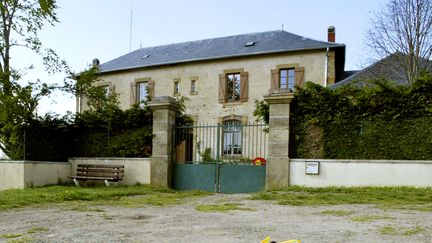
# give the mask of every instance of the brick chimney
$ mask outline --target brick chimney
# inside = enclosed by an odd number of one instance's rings
[[[328,42],[335,42],[336,38],[335,33],[335,27],[333,26],[329,26],[328,29]]]

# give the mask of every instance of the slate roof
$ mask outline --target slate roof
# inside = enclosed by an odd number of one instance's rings
[[[399,53],[394,53],[372,64],[364,69],[354,73],[350,76],[330,86],[330,88],[337,88],[346,85],[352,84],[358,87],[362,87],[371,83],[367,82],[372,79],[382,78],[387,80],[397,85],[408,85],[407,78],[404,73],[403,68],[400,63],[401,63],[401,58],[407,58],[407,56],[403,54]],[[423,60],[422,67],[428,70],[432,67],[432,62],[429,60]]]
[[[100,69],[101,73],[105,73],[124,70],[146,67],[174,64],[197,61],[201,61],[235,57],[297,51],[339,47],[345,48],[344,44],[319,41],[307,38],[287,32],[278,30],[280,31],[272,31],[246,34],[224,37],[193,41],[167,45],[143,48],[134,51],[100,65]],[[246,42],[254,42],[253,46],[245,47]]]

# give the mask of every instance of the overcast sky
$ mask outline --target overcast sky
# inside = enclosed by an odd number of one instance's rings
[[[304,0],[300,1],[284,0],[216,0],[212,1],[202,0],[159,0],[155,1],[135,0],[58,0],[59,8],[58,12],[59,22],[54,26],[46,26],[39,36],[46,47],[53,48],[61,58],[65,59],[74,71],[82,71],[90,64],[92,59],[97,58],[103,63],[139,48],[188,41],[248,33],[282,29],[286,31],[314,39],[326,41],[328,25],[336,26],[336,42],[346,44],[346,70],[360,69],[367,64],[369,52],[364,45],[365,34],[373,13],[384,5],[385,0]],[[66,74],[46,75],[37,58],[16,49],[12,62],[22,67],[35,63],[35,69],[29,71],[24,80],[33,80],[37,78],[50,83],[61,82]],[[67,110],[75,112],[75,99],[69,95],[58,93],[40,103],[39,115],[49,112],[64,114]],[[131,10],[133,6],[132,31],[132,40],[130,36]]]

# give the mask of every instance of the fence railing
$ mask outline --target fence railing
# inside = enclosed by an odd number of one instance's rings
[[[224,123],[174,127],[174,160],[178,163],[241,163],[248,164],[252,163],[254,159],[259,157],[266,158],[268,151],[267,145],[268,143],[268,127],[264,124],[242,124],[235,122],[226,122]]]

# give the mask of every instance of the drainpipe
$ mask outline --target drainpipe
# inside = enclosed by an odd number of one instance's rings
[[[327,87],[328,77],[328,65],[329,51],[329,47],[327,47],[326,50],[325,66],[324,69],[325,67],[324,75],[325,73],[324,82],[324,87]]]

